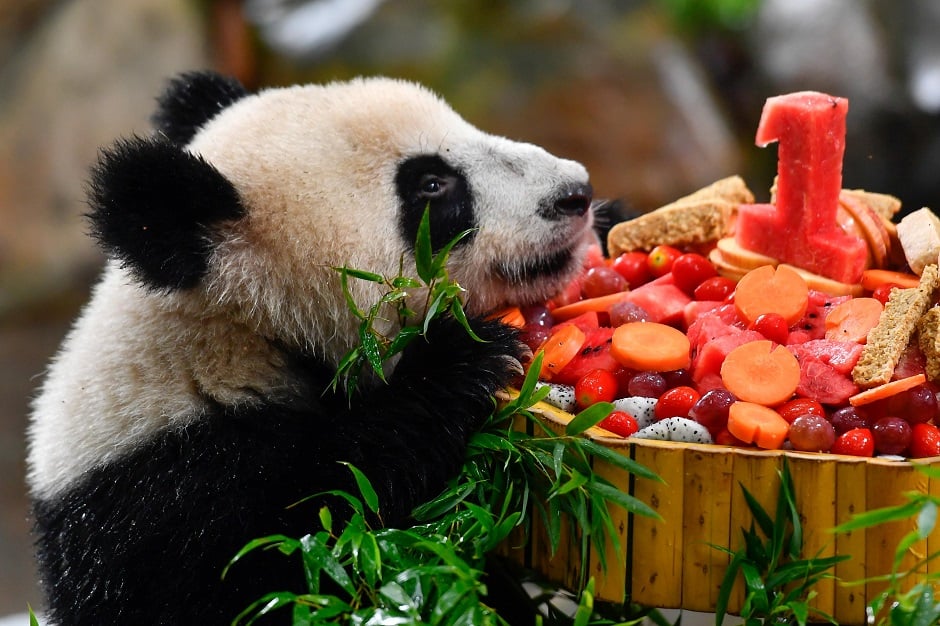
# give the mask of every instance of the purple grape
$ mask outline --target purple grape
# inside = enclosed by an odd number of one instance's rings
[[[929,422],[938,415],[938,406],[936,394],[930,385],[924,384],[897,395],[899,405],[893,415],[903,417],[910,425]]]
[[[526,326],[520,334],[520,340],[524,343],[534,352],[547,340],[551,333],[551,329],[539,328],[529,330]]]
[[[694,386],[690,370],[686,369],[680,369],[661,373],[669,389],[681,386],[687,386],[692,387]]]
[[[811,414],[807,414],[797,417],[790,426],[789,440],[794,450],[818,452],[825,452],[830,450],[836,438],[836,432],[834,427],[826,418]]]
[[[726,427],[730,406],[735,402],[736,398],[730,391],[721,388],[711,390],[702,395],[689,411],[689,417],[703,425],[711,432],[717,432]]]
[[[868,417],[860,412],[854,406],[848,406],[835,410],[832,414],[830,418],[831,423],[838,435],[856,428],[870,428],[871,423]]]
[[[612,305],[609,310],[610,322],[612,327],[616,327],[626,323],[649,321],[651,320],[649,313],[641,307],[629,301],[621,301]]]
[[[657,372],[639,372],[632,377],[627,386],[627,391],[630,396],[657,398],[667,389],[666,382],[662,375]]]
[[[553,318],[549,309],[543,305],[533,305],[522,308],[522,314],[525,321],[525,330],[533,330],[537,328],[541,328],[550,329],[553,325]]]
[[[884,417],[876,422],[871,429],[875,445],[875,449],[878,454],[887,454],[898,455],[903,453],[909,446],[912,436],[912,428],[906,420],[898,417]]]

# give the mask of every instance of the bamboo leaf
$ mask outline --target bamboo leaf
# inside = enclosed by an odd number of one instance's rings
[[[472,339],[479,342],[486,342],[474,332],[470,325],[460,300],[455,298],[451,303],[450,312]]]
[[[426,284],[431,282],[435,276],[433,269],[433,263],[432,246],[430,234],[430,222],[429,211],[430,207],[428,204],[423,213],[417,229],[414,251],[416,270],[419,278]]]
[[[880,508],[854,515],[850,520],[834,528],[831,532],[838,533],[847,532],[891,522],[905,520],[919,513],[921,505],[916,502],[909,502],[899,505]]]
[[[600,402],[590,406],[582,411],[573,419],[567,425],[565,431],[566,435],[572,436],[580,434],[589,428],[597,424],[609,415],[614,408],[613,404],[606,402]]]
[[[381,348],[376,337],[369,332],[364,332],[360,335],[362,351],[367,361],[377,375],[384,381],[385,377],[383,367]]]
[[[585,439],[580,441],[580,446],[594,456],[598,457],[616,467],[630,473],[642,478],[654,480],[661,483],[664,482],[662,478],[652,470],[630,458],[611,449],[601,445],[593,441]]]
[[[395,289],[416,289],[421,287],[422,283],[415,279],[403,276],[397,276],[391,280],[391,286]]]
[[[467,229],[459,233],[440,249],[434,257],[430,268],[433,276],[439,276],[442,271],[451,251],[455,245],[472,233],[476,229]]]
[[[299,542],[285,535],[277,534],[255,539],[249,542],[239,550],[239,551],[229,562],[224,568],[221,576],[224,578],[231,566],[240,560],[249,553],[257,549],[267,549],[273,547],[277,547],[287,554],[291,553],[299,547]],[[283,550],[286,545],[287,551]]]
[[[557,496],[563,495],[571,491],[579,488],[587,483],[589,479],[588,477],[576,471],[573,471],[571,476],[567,481],[560,485],[550,494],[550,498]]]
[[[741,488],[747,504],[756,522],[766,537],[773,537],[774,528],[774,524],[769,515],[762,506],[746,488],[741,483]]]
[[[340,462],[344,465],[352,472],[358,488],[367,507],[374,513],[379,513],[379,503],[377,494],[368,478],[356,467],[350,463],[346,462]]]
[[[332,532],[332,517],[329,508],[326,506],[322,506],[319,511],[319,517],[321,525],[324,530],[328,532]]]
[[[589,489],[605,498],[607,501],[611,502],[632,513],[655,519],[662,519],[660,515],[648,505],[640,500],[624,492],[613,486],[602,483],[594,479],[589,484]]]

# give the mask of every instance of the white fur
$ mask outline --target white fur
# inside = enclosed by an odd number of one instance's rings
[[[249,212],[246,218],[223,226],[205,285],[186,291],[163,293],[144,290],[113,262],[52,365],[33,410],[28,461],[30,486],[36,495],[50,498],[95,464],[105,463],[136,447],[161,430],[198,418],[208,398],[229,405],[290,392],[296,381],[286,380],[279,358],[269,345],[272,340],[313,350],[335,363],[353,344],[356,320],[349,314],[333,266],[345,265],[394,276],[403,257],[408,272],[414,269],[397,229],[399,204],[394,182],[398,162],[415,155],[436,153],[469,176],[479,229],[472,244],[454,250],[451,274],[467,291],[467,310],[477,314],[510,304],[542,301],[553,294],[578,269],[576,260],[565,276],[510,285],[496,277],[494,267],[575,245],[578,259],[590,240],[590,216],[561,225],[534,217],[538,204],[562,184],[587,183],[588,176],[581,164],[556,158],[538,147],[486,134],[469,125],[433,93],[409,83],[385,79],[368,80],[270,90],[242,99],[215,117],[194,138],[188,149],[204,157],[233,182]],[[377,298],[378,287],[352,280],[353,296],[365,306]]]

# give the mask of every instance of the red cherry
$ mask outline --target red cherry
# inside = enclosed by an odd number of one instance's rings
[[[682,254],[681,251],[674,247],[666,245],[658,245],[651,250],[647,258],[647,262],[651,275],[657,278],[663,276],[671,271],[674,261]]]
[[[779,344],[786,345],[789,333],[789,329],[786,320],[779,313],[765,313],[760,315],[750,324],[749,329],[760,333],[768,339]]]
[[[575,386],[575,397],[577,405],[582,408],[601,402],[609,402],[616,398],[618,387],[617,377],[611,372],[603,369],[594,369],[587,373],[578,380]]]
[[[689,411],[701,397],[698,391],[691,387],[687,386],[679,386],[666,390],[659,398],[654,409],[654,414],[657,420],[664,419],[670,417],[688,417]]]
[[[596,425],[623,437],[628,437],[637,432],[639,429],[638,423],[634,417],[623,411],[614,410],[610,414]]]
[[[795,398],[776,408],[777,411],[787,422],[792,424],[795,419],[803,415],[813,415],[825,418],[826,414],[824,407],[818,401],[808,398]]]
[[[924,423],[917,423],[912,426],[911,441],[909,448],[909,454],[911,458],[924,458],[940,456],[940,428],[932,424]]]
[[[837,437],[830,450],[833,454],[839,454],[863,457],[872,457],[875,449],[873,433],[867,428],[856,428],[847,431]]]
[[[705,280],[694,289],[693,295],[696,300],[703,301],[723,301],[734,292],[736,285],[735,281],[726,277],[720,276],[714,276]]]
[[[648,264],[648,255],[642,252],[636,251],[624,253],[615,258],[611,263],[611,267],[621,275],[628,283],[631,289],[638,287],[651,279],[651,276]]]
[[[692,297],[696,288],[706,280],[717,276],[717,271],[710,261],[701,255],[694,253],[687,253],[679,256],[673,263],[671,270],[676,286]]]
[[[872,297],[882,303],[883,305],[887,303],[890,293],[895,288],[899,288],[899,285],[892,283],[886,283],[880,285],[873,290]]]

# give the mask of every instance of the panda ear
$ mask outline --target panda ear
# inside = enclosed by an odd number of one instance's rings
[[[94,235],[106,251],[132,270],[140,281],[151,288],[186,288],[195,286],[208,270],[209,259],[215,245],[213,226],[221,221],[237,219],[245,214],[237,190],[225,176],[205,160],[164,139],[135,137],[117,142],[112,148],[103,151],[92,173],[89,192],[90,218]]]
[[[247,90],[235,79],[210,71],[184,73],[172,79],[163,94],[157,99],[158,107],[151,120],[156,130],[164,135],[171,141],[180,145],[187,145],[203,125],[224,109],[248,94]]]

